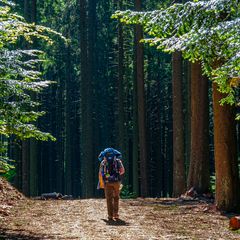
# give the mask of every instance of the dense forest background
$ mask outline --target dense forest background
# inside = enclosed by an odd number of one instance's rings
[[[42,93],[31,96],[42,104],[37,108],[47,113],[38,120],[37,124],[40,129],[53,135],[57,141],[42,142],[31,139],[21,141],[12,136],[8,141],[8,153],[11,159],[15,159],[15,168],[12,172],[12,180],[19,189],[28,196],[36,196],[45,192],[58,192],[83,198],[100,196],[100,192],[96,188],[98,180],[98,155],[105,147],[113,147],[121,151],[126,171],[124,179],[125,192],[134,193],[138,196],[164,197],[177,196],[194,186],[199,193],[205,193],[214,190],[214,174],[212,88],[210,82],[203,74],[199,62],[191,63],[183,59],[181,53],[166,54],[139,41],[145,36],[140,25],[124,25],[110,16],[117,10],[139,10],[149,11],[170,5],[170,1],[160,1],[86,0],[47,0],[43,1],[31,0],[16,0],[15,11],[24,16],[29,23],[35,23],[50,27],[63,35],[68,41],[61,41],[56,37],[53,45],[47,46],[39,40],[30,43],[20,42],[18,47],[43,49],[46,53],[45,61],[40,68],[44,79],[56,81]],[[1,142],[7,142],[4,137]],[[210,178],[213,182],[210,186]]]
[[[125,1],[32,1],[16,1],[18,10],[28,21],[47,26],[61,33],[69,40],[69,44],[57,41],[47,49],[48,65],[44,71],[44,78],[55,81],[43,94],[36,96],[42,104],[40,109],[46,111],[46,115],[39,120],[38,125],[40,129],[50,133],[58,140],[54,142],[38,142],[34,140],[25,140],[16,147],[15,143],[10,145],[11,158],[16,159],[17,171],[15,183],[25,194],[33,196],[46,192],[59,192],[77,197],[90,197],[98,195],[97,184],[98,162],[97,157],[101,150],[109,146],[114,147],[122,152],[126,173],[124,184],[129,186],[129,191],[133,191],[139,194],[139,147],[136,70],[136,31],[135,27],[123,26],[110,18],[117,9],[135,9],[134,2]],[[172,109],[171,56],[146,46],[142,54],[144,83],[145,107],[145,139],[147,162],[148,196],[167,196],[172,195]],[[157,7],[157,2],[145,3],[143,8],[149,10]],[[188,64],[184,62],[184,80],[188,86]],[[186,96],[184,111],[189,111],[188,100]],[[185,119],[187,129],[189,120]],[[186,148],[186,159],[188,158]],[[187,86],[185,90],[187,95]]]

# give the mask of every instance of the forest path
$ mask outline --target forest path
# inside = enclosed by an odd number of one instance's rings
[[[215,211],[213,205],[209,205],[205,203],[193,202],[180,203],[172,199],[148,199],[120,200],[120,216],[123,221],[115,224],[109,224],[106,219],[106,204],[104,199],[87,199],[85,200],[50,200],[46,201],[38,200],[21,200],[9,216],[7,216],[2,222],[0,218],[0,239],[57,239],[106,240],[157,240],[166,239],[170,240],[181,239],[193,239],[240,240],[240,232],[233,232],[228,229],[228,218]]]

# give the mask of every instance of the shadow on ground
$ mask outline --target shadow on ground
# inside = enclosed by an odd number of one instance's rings
[[[57,236],[51,236],[41,235],[35,236],[37,235],[33,233],[29,233],[25,231],[21,233],[19,229],[15,232],[13,230],[9,231],[8,229],[0,229],[0,240],[4,239],[11,240],[16,240],[14,239],[23,240],[35,240],[52,239],[56,239]]]
[[[120,226],[129,226],[130,224],[129,223],[125,221],[120,219],[116,220],[112,220],[102,219],[107,225]]]

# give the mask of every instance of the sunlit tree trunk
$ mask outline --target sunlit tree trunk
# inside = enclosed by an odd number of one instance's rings
[[[183,85],[185,86],[184,89],[184,114],[184,127],[185,151],[185,170],[187,170],[189,169],[190,162],[191,148],[191,62],[190,62],[186,60],[184,62],[184,79],[183,77],[184,82]],[[186,172],[186,177],[187,175],[187,171]]]
[[[239,207],[239,177],[237,157],[236,125],[235,116],[235,110],[234,106],[225,105],[221,106],[219,102],[225,95],[218,91],[216,83],[213,83],[213,98],[214,120],[214,150],[215,160],[216,182],[216,204],[218,209],[226,211],[236,211]]]

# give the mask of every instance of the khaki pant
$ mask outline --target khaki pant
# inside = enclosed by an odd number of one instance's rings
[[[118,218],[119,217],[118,213],[119,207],[120,189],[120,182],[109,182],[105,184],[105,195],[107,203],[108,217],[110,219],[114,217],[114,218]]]

